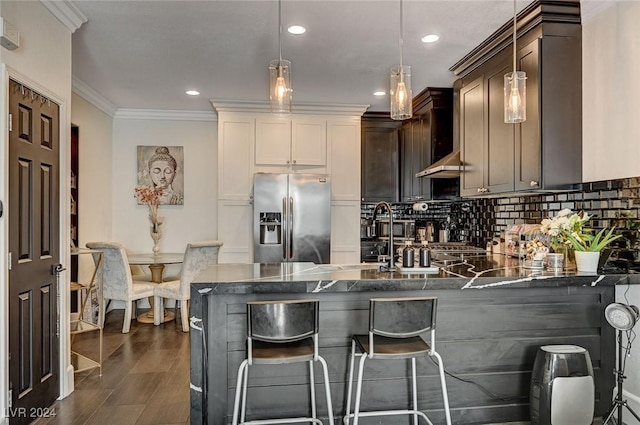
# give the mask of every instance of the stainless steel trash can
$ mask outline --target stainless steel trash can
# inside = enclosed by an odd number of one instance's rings
[[[591,360],[588,352],[585,348],[574,345],[548,345],[539,347],[533,368],[530,389],[530,413],[532,425],[590,425],[593,420],[593,416],[595,400],[595,387]]]

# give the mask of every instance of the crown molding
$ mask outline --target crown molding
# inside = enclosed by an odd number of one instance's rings
[[[370,105],[343,104],[324,104],[302,103],[294,103],[292,106],[292,115],[299,114],[345,115],[352,116],[356,115],[361,116],[368,109]],[[249,112],[270,113],[270,103],[265,101],[241,101],[217,99],[208,99],[217,112]]]
[[[60,0],[40,0],[41,4],[68,29],[73,33],[85,23],[89,20],[75,5],[72,1],[66,0],[58,1]]]
[[[114,115],[114,119],[129,119],[152,120],[175,121],[196,121],[213,122],[217,121],[217,115],[211,111],[168,110],[142,109],[133,109],[119,108]]]
[[[616,1],[610,0],[581,0],[581,14],[582,24],[587,23],[592,20],[599,15],[604,11],[614,5],[615,5]]]
[[[91,104],[111,117],[113,117],[117,110],[117,107],[104,97],[77,77],[73,76],[72,79],[72,91],[79,96]]]

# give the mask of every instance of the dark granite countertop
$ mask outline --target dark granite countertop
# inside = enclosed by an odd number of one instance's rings
[[[498,254],[488,255],[468,256],[461,260],[440,268],[432,273],[403,273],[399,271],[379,271],[377,264],[356,264],[346,265],[302,263],[232,264],[220,264],[209,267],[194,280],[194,286],[201,291],[231,294],[279,292],[294,292],[309,293],[332,292],[444,289],[476,289],[502,287],[520,288],[611,285],[633,283],[627,274],[585,274],[572,271],[556,272],[526,268],[520,259]]]

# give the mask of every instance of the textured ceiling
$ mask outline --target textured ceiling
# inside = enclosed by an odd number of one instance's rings
[[[268,62],[278,57],[278,3],[272,0],[136,1],[104,1],[80,0],[73,3],[89,19],[72,36],[74,77],[85,83],[118,108],[212,111],[209,99],[264,101],[268,100]],[[388,111],[388,97],[379,98],[372,95],[375,90],[388,90],[390,68],[399,64],[399,1],[381,0],[283,0],[282,5],[282,57],[292,62],[293,102],[371,105],[370,111]],[[448,68],[512,17],[513,1],[404,0],[404,65],[411,65],[414,95],[428,86],[451,87],[454,77]],[[287,34],[286,27],[292,24],[305,25],[307,33],[297,36]],[[440,42],[424,45],[419,39],[430,32],[440,35]],[[191,88],[199,90],[202,94],[196,98],[185,96],[184,91]],[[517,0],[517,10],[523,9],[529,1]]]

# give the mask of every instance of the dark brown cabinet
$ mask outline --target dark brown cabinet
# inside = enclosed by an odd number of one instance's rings
[[[361,137],[362,161],[361,194],[363,202],[374,202],[381,201],[396,202],[400,201],[399,142],[399,133],[401,122],[390,119],[388,114],[365,113],[361,121]]]
[[[431,162],[431,156],[428,136],[429,124],[429,115],[422,115],[405,122],[402,127],[401,134],[401,159],[402,181],[402,202],[409,202],[428,199],[431,199],[431,188],[426,179],[415,178],[415,174],[420,171]]]
[[[451,152],[453,148],[453,89],[428,87],[413,99],[413,107],[414,115],[412,119],[403,122],[401,133],[402,201],[407,202],[414,202],[424,200],[439,199],[443,193],[457,195],[457,179],[435,179],[427,177],[416,177],[416,174]]]
[[[432,163],[442,158],[453,150],[453,88],[427,88],[413,99],[414,118],[403,121],[390,120],[388,113],[365,113],[362,118],[362,186],[361,190],[363,202],[374,202],[382,200],[393,202],[412,202],[435,199],[450,199],[458,196],[458,178],[445,179],[419,178],[415,175]]]
[[[512,70],[511,24],[507,23],[451,69],[461,78],[454,84],[458,88],[459,140],[464,171],[461,176],[461,196],[488,196],[505,193],[569,188],[572,184],[581,182],[581,34],[579,1],[570,1],[555,5],[543,0],[533,2],[518,15],[518,36],[517,67],[527,74],[527,89],[526,94],[527,120],[520,124],[505,124],[503,116],[504,75]]]

